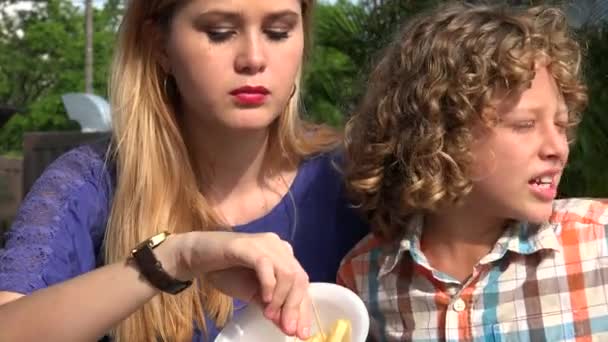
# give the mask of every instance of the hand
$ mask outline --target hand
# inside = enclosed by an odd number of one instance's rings
[[[304,296],[298,309],[298,318],[297,329],[291,328],[284,325],[289,320],[285,314],[285,309],[284,307],[275,314],[270,313],[269,304],[263,302],[260,293],[259,281],[254,270],[243,267],[236,267],[234,268],[208,273],[204,279],[212,283],[214,287],[235,298],[249,302],[252,305],[260,306],[263,311],[265,316],[287,335],[298,335],[298,339],[305,340],[310,337],[310,321],[312,305],[308,295]]]
[[[311,313],[311,302],[308,296],[308,276],[294,257],[292,247],[273,233],[250,234],[225,232],[197,232],[190,245],[191,253],[184,258],[192,275],[201,273],[219,290],[230,296],[243,300],[260,304],[266,317],[274,322],[286,335],[296,335],[301,339],[306,339],[310,336]]]

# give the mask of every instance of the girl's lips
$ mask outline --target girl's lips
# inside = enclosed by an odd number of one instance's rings
[[[248,86],[243,86],[239,88],[235,89],[230,92],[231,95],[237,95],[241,93],[251,93],[267,95],[271,92],[266,88],[262,86],[252,86],[246,85]]]
[[[264,104],[268,95],[270,94],[270,91],[266,88],[262,86],[251,86],[247,85],[233,90],[230,93],[238,104],[243,105],[252,106],[256,106]]]
[[[266,100],[267,95],[266,94],[256,93],[247,93],[243,92],[236,94],[232,95],[236,102],[242,105],[259,105],[263,104]]]

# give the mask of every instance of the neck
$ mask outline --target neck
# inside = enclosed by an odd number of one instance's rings
[[[441,208],[440,213],[428,214],[425,218],[425,224],[423,237],[427,243],[440,244],[455,249],[465,246],[479,246],[485,248],[493,246],[502,233],[506,219],[485,214],[483,209],[465,203],[462,205],[458,205]]]
[[[261,184],[269,171],[278,169],[279,165],[269,165],[268,148],[269,129],[251,130],[234,130],[217,127],[186,122],[184,126],[185,138],[194,162],[201,173],[198,177],[203,177],[201,183],[208,195],[217,201],[239,191],[246,191]],[[205,179],[211,177],[212,183]]]
[[[483,257],[489,253],[503,232],[506,220],[494,215],[483,206],[466,201],[462,204],[441,208],[439,213],[425,215],[425,220],[421,243],[423,251],[432,266],[449,274],[462,281],[472,272],[473,268]]]

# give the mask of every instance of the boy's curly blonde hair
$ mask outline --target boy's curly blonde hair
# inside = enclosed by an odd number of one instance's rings
[[[471,149],[473,127],[482,123],[489,127],[496,122],[489,102],[498,94],[517,92],[529,87],[535,74],[535,64],[540,60],[546,63],[568,107],[571,125],[575,126],[586,103],[586,89],[581,79],[581,51],[569,28],[563,13],[556,8],[538,7],[531,9],[457,4],[449,4],[412,19],[401,31],[372,71],[367,91],[357,111],[346,125],[347,166],[345,171],[348,188],[370,221],[374,230],[388,238],[402,228],[403,221],[415,211],[435,211],[441,204],[454,203],[470,192],[472,185],[468,170],[472,160]]]

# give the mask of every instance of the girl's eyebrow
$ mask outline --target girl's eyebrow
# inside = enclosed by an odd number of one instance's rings
[[[243,21],[243,17],[242,13],[234,11],[220,10],[209,10],[202,13],[197,17],[196,21],[205,21],[209,20],[226,21],[235,23],[239,23]],[[300,14],[292,10],[282,10],[273,12],[266,14],[263,21],[266,22],[272,22],[276,21],[283,20],[295,21],[299,19]]]
[[[235,12],[223,10],[210,10],[202,13],[196,18],[196,22],[215,21],[226,21],[234,23],[239,23],[243,20],[241,15],[239,12]]]
[[[280,10],[282,11],[273,12],[266,15],[264,21],[276,21],[281,19],[285,19],[296,20],[300,17],[300,14],[294,11],[290,10]]]

